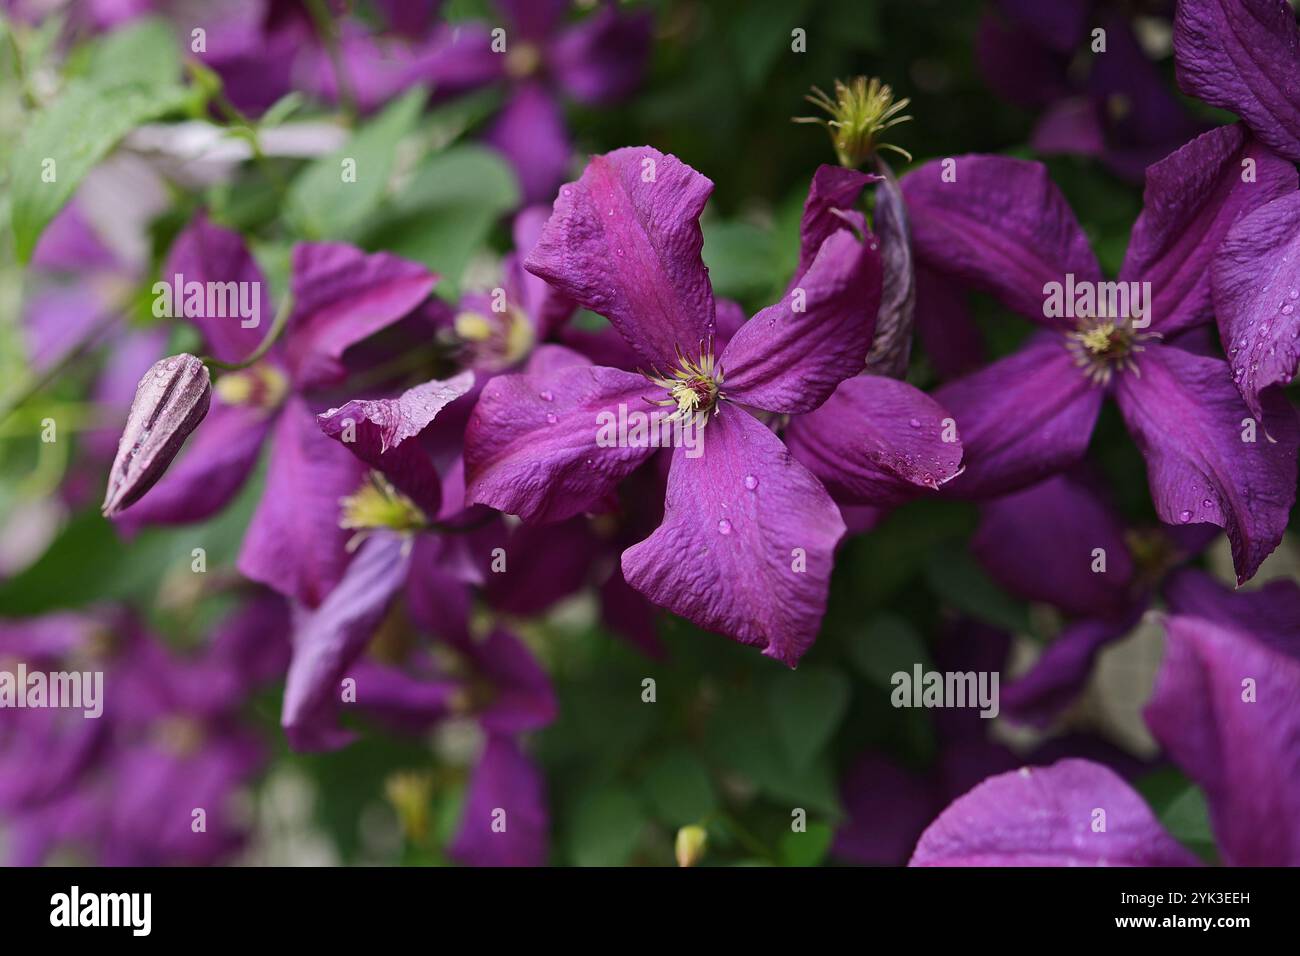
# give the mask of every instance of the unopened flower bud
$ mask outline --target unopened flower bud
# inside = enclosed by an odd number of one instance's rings
[[[696,825],[691,825],[680,828],[677,833],[675,843],[675,854],[679,867],[692,867],[703,858],[707,844],[707,832],[703,827]]]
[[[207,414],[211,393],[210,375],[202,361],[191,354],[179,354],[156,362],[139,382],[111,471],[102,510],[105,516],[112,517],[140,499],[161,477],[189,435]]]

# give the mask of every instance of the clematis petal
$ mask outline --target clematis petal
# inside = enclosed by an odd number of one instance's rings
[[[1028,600],[1048,602],[1068,614],[1078,616],[1105,615],[1127,606],[1135,567],[1124,537],[1125,527],[1108,502],[1079,475],[1059,475],[1021,491],[995,499],[982,505],[980,524],[971,542],[971,550],[991,577],[1010,592]]]
[[[554,198],[556,190],[569,173],[573,152],[567,129],[558,104],[539,83],[525,83],[515,91],[486,134],[486,141],[497,149],[511,164],[519,180],[525,203],[551,202]]]
[[[503,266],[506,278],[508,299],[518,302],[533,325],[538,340],[544,340],[564,325],[575,310],[576,306],[541,279],[523,269],[523,261],[535,246],[549,214],[548,207],[536,205],[525,208],[515,218],[513,228],[514,253],[508,256]]]
[[[508,558],[505,570],[488,576],[484,595],[491,606],[506,613],[522,616],[539,614],[564,598],[576,593],[586,581],[591,568],[593,555],[599,544],[585,517],[575,517],[554,525],[521,525],[513,531],[504,546]]]
[[[1249,579],[1281,540],[1296,494],[1296,460],[1300,437],[1295,412],[1282,395],[1265,395],[1266,418],[1258,433],[1243,401],[1233,386],[1225,361],[1194,355],[1173,347],[1154,345],[1138,355],[1137,374],[1121,374],[1116,394],[1122,414],[1147,462],[1149,485],[1158,516],[1173,525],[1208,523],[1224,528],[1230,540],[1239,583]]]
[[[1163,593],[1173,613],[1203,619],[1223,627],[1247,631],[1265,643],[1275,645],[1286,653],[1300,646],[1300,600],[1297,596],[1297,583],[1284,579],[1271,580],[1255,590],[1230,590],[1202,570],[1191,568],[1182,568],[1172,574],[1163,587]]]
[[[952,427],[952,441],[942,440],[949,414],[934,400],[906,382],[866,374],[844,381],[820,409],[792,420],[784,436],[791,453],[818,478],[839,504],[885,506],[898,505],[927,489],[935,489],[959,473],[963,450]]]
[[[348,742],[352,735],[337,726],[338,707],[343,698],[342,681],[370,640],[394,597],[405,581],[407,562],[405,543],[400,536],[381,533],[367,538],[338,584],[317,608],[297,623],[292,659],[286,680],[281,722],[291,745],[298,750],[334,749]],[[356,702],[364,702],[365,688],[358,682],[356,689]]]
[[[1261,420],[1265,417],[1259,394],[1271,386],[1290,384],[1300,366],[1300,192],[1293,192],[1242,216],[1227,234],[1212,264],[1214,310],[1235,382],[1254,418]]]
[[[1166,620],[1166,652],[1151,700],[1143,712],[1148,726],[1174,761],[1205,790],[1216,840],[1225,864],[1292,866],[1300,864],[1300,678],[1300,644],[1293,635],[1287,646],[1266,643],[1241,630],[1197,618],[1175,615]],[[1293,584],[1287,595],[1291,619],[1300,618],[1300,596]]]
[[[1293,11],[1277,0],[1180,0],[1174,24],[1174,45],[1177,80],[1182,90],[1211,104],[1237,113],[1261,140],[1293,162],[1300,162],[1300,31]]]
[[[997,156],[968,155],[926,163],[900,180],[912,230],[913,249],[918,260],[931,269],[957,277],[978,289],[991,293],[1012,310],[1037,322],[1064,328],[1069,320],[1044,317],[1045,286],[1073,274],[1077,280],[1097,280],[1101,271],[1083,231],[1068,204],[1042,164]]]
[[[986,349],[982,335],[972,316],[965,292],[957,282],[918,263],[916,267],[915,324],[916,334],[930,363],[941,379],[955,378],[974,371],[986,364]]]
[[[444,407],[469,392],[474,384],[474,372],[466,371],[444,381],[437,379],[412,387],[395,399],[354,400],[316,417],[322,432],[340,442],[360,460],[383,473],[397,489],[407,495],[428,516],[437,516],[441,502],[441,481],[428,451],[413,439],[423,431]]]
[[[656,450],[652,447],[600,447],[602,421],[606,414],[618,420],[621,405],[630,412],[650,409],[644,398],[650,387],[643,377],[602,366],[570,365],[542,375],[533,373],[499,376],[486,384],[466,429],[466,499],[535,522],[558,521],[594,508],[625,477]]]
[[[1085,454],[1105,393],[1077,369],[1061,337],[1051,333],[1032,338],[1020,351],[940,388],[933,397],[955,417],[963,447],[965,471],[945,487],[955,496],[976,498],[1000,495],[1026,486],[1075,464]]]
[[[650,10],[622,13],[612,4],[608,4],[563,32],[551,46],[548,65],[557,81],[570,96],[584,104],[607,104],[621,99],[634,91],[645,75],[651,49],[653,24]]]
[[[263,497],[248,527],[238,560],[240,573],[310,607],[318,606],[342,576],[348,557],[346,548],[350,533],[339,526],[340,499],[355,492],[362,482],[366,469],[356,458],[321,434],[314,415],[300,397],[292,397],[283,408],[272,433],[272,452]]]
[[[882,181],[882,177],[838,166],[823,164],[814,173],[805,202],[800,225],[800,253],[799,264],[790,285],[795,285],[811,266],[826,240],[834,234],[846,228],[846,221],[837,211],[856,209],[862,192],[870,183]]]
[[[536,247],[524,262],[526,268],[584,307],[607,317],[633,348],[652,365],[666,370],[677,366],[676,350],[694,352],[713,332],[715,310],[712,290],[701,254],[703,237],[698,220],[714,184],[678,159],[647,146],[626,148],[593,157],[578,181],[562,188]]]
[[[828,237],[810,268],[781,301],[762,310],[736,331],[718,362],[725,374],[724,393],[733,400],[765,410],[788,414],[809,412],[821,405],[842,381],[863,371],[881,296],[881,264],[878,250],[843,229]]]
[[[413,734],[421,732],[453,714],[455,701],[462,687],[457,681],[431,679],[427,676],[408,673],[398,668],[384,665],[363,657],[346,667],[346,676],[355,681],[357,706],[370,717],[399,732]]]
[[[911,238],[905,203],[899,184],[890,172],[877,189],[874,214],[874,223],[882,253],[882,293],[871,348],[867,360],[867,370],[873,373],[902,379],[907,373],[914,334],[916,299],[916,269],[911,250]]]
[[[1045,727],[1076,699],[1085,686],[1098,653],[1108,644],[1124,637],[1138,624],[1146,606],[1140,602],[1126,612],[1108,617],[1086,618],[1067,625],[1044,651],[1028,672],[1002,688],[1000,698],[1002,713],[1012,720]]]
[[[1146,317],[1152,328],[1168,336],[1212,317],[1210,269],[1226,233],[1241,216],[1284,194],[1296,192],[1298,182],[1295,167],[1248,137],[1239,125],[1218,127],[1193,140],[1147,170],[1143,210],[1134,226],[1120,275],[1121,281],[1149,281],[1151,290],[1150,314]],[[1243,162],[1254,163],[1254,178],[1244,182]]]
[[[793,667],[813,643],[824,611],[834,548],[846,529],[834,503],[815,477],[799,464],[771,431],[741,409],[727,407],[706,426],[702,455],[692,460],[681,447],[674,450],[665,501],[664,521],[650,537],[623,552],[622,571],[628,583],[656,604],[710,629],[763,649],[763,653]]]
[[[172,288],[172,299],[176,298],[176,276],[180,277],[180,301],[172,301],[172,314],[186,318],[198,328],[213,356],[224,362],[239,362],[254,351],[270,328],[274,311],[267,283],[239,233],[214,224],[201,212],[174,241],[159,283]],[[190,310],[183,288],[192,282],[204,284],[205,289],[215,288],[207,283],[218,283],[223,290],[234,290],[218,298],[205,292],[196,303],[197,311]],[[239,310],[242,304],[257,307],[257,325],[244,326],[252,317],[245,319]]]
[[[490,734],[471,777],[457,834],[449,850],[450,855],[463,864],[477,866],[541,866],[546,863],[548,851],[548,813],[544,779],[536,766],[515,741],[501,734]],[[503,811],[505,826],[500,826]]]
[[[428,297],[438,279],[422,265],[384,253],[368,254],[346,243],[300,243],[293,249],[293,311],[283,342],[297,387],[301,390],[339,381],[345,373],[339,361],[348,348],[402,318]]]
[[[496,628],[483,640],[473,640],[461,646],[473,662],[476,675],[490,685],[491,701],[477,714],[480,724],[490,733],[517,733],[541,728],[553,722],[558,712],[558,705],[549,677],[523,642],[504,628]]]
[[[951,803],[921,836],[909,866],[1197,866],[1198,860],[1165,831],[1141,797],[1110,769],[1087,760],[1066,759],[1044,768],[1024,768],[992,777]],[[1106,829],[1093,829],[1096,810],[1105,811]]]
[[[455,543],[435,534],[425,533],[416,535],[411,551],[409,570],[406,583],[406,608],[411,620],[431,636],[452,641],[468,640],[473,595],[465,574],[452,570],[458,557]]]
[[[532,43],[544,42],[561,27],[571,5],[567,0],[494,0],[493,4],[511,28],[509,32],[520,40]]]
[[[855,864],[873,866],[900,866],[906,862],[918,839],[941,805],[936,785],[901,768],[883,756],[868,752],[859,758],[841,785],[842,800],[849,818],[837,828],[831,853],[837,858]]]

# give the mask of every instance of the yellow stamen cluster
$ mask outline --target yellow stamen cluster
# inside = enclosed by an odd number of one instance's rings
[[[1108,385],[1116,371],[1130,371],[1139,374],[1135,359],[1136,354],[1144,351],[1144,341],[1155,336],[1151,334],[1142,334],[1133,329],[1127,320],[1099,319],[1083,319],[1076,331],[1067,334],[1067,345],[1074,357],[1074,361],[1096,385]]]
[[[487,315],[477,311],[460,312],[455,318],[453,325],[456,335],[469,352],[468,363],[482,368],[499,369],[514,365],[531,351],[535,343],[534,327],[521,310],[512,306],[504,312]]]
[[[867,161],[878,151],[887,149],[902,155],[909,163],[913,157],[907,151],[893,144],[881,142],[877,138],[885,131],[913,118],[901,113],[911,103],[908,97],[895,101],[892,89],[877,78],[859,76],[846,83],[836,79],[833,98],[816,86],[805,99],[828,114],[830,119],[814,116],[792,118],[799,123],[814,123],[825,126],[830,134],[838,160],[843,167],[855,168]]]
[[[710,411],[716,412],[719,400],[725,397],[721,391],[723,377],[722,370],[716,367],[711,341],[699,343],[700,360],[692,360],[685,357],[679,348],[675,349],[679,365],[666,376],[657,370],[645,375],[649,380],[667,391],[669,397],[661,400],[646,400],[656,405],[667,407],[676,406],[677,410],[672,417],[682,419],[694,417],[698,424],[704,424]]]
[[[340,499],[341,514],[339,524],[341,528],[364,532],[377,529],[389,529],[404,532],[412,532],[427,527],[427,519],[419,507],[377,472],[372,471],[367,482],[353,494]]]
[[[289,392],[289,382],[284,373],[273,365],[263,362],[246,369],[230,372],[222,376],[216,381],[214,388],[221,400],[229,405],[248,405],[269,411],[278,408]]]

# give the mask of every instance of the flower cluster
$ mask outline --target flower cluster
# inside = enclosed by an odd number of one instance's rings
[[[71,64],[66,74],[11,58],[32,126],[12,161],[14,254],[23,264],[24,387],[0,399],[0,437],[40,447],[32,476],[55,511],[0,541],[0,673],[99,673],[105,683],[102,720],[0,685],[0,843],[20,863],[75,857],[105,864],[213,863],[273,853],[276,790],[301,785],[301,765],[268,756],[278,742],[327,766],[363,752],[364,797],[382,805],[403,861],[484,865],[735,860],[927,865],[1300,863],[1300,594],[1288,528],[1296,501],[1300,422],[1288,388],[1300,363],[1300,29],[1285,0],[1180,0],[1170,28],[1178,87],[1241,118],[1219,126],[1181,100],[1138,39],[1146,28],[1104,3],[988,3],[973,46],[992,89],[1036,112],[1032,150],[1067,161],[901,148],[927,119],[879,78],[856,77],[810,94],[838,165],[799,164],[794,200],[754,221],[723,222],[711,196],[735,171],[674,133],[668,108],[600,122],[598,109],[662,82],[653,57],[698,25],[611,3],[503,2],[466,18],[433,3],[342,5],[265,0],[201,19],[168,4],[86,4],[57,24],[21,3],[4,4],[14,42]],[[102,144],[95,170],[60,140],[59,107],[72,97],[139,114]],[[1100,237],[1084,192],[1058,182],[1082,169],[1125,199],[1123,227]],[[1156,647],[1142,686],[1117,687],[1114,662]],[[719,243],[741,231],[753,283],[737,282]],[[1174,779],[1184,813],[1167,816],[1153,781]],[[161,36],[172,76],[136,59]],[[1201,809],[1203,834],[1178,832],[1189,801]],[[48,157],[60,177],[21,192]],[[114,563],[132,579],[97,587]]]

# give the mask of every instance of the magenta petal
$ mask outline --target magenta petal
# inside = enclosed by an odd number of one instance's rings
[[[181,456],[145,497],[114,519],[119,527],[130,531],[149,524],[183,524],[201,521],[221,511],[243,487],[257,462],[263,443],[275,420],[274,413],[249,405],[227,405],[216,393],[211,402],[209,413]]]
[[[1288,647],[1265,643],[1242,631],[1193,617],[1173,616],[1166,621],[1166,652],[1152,697],[1144,713],[1147,724],[1176,763],[1205,790],[1216,837],[1224,863],[1231,865],[1300,866],[1300,697],[1300,643],[1292,637]],[[1290,615],[1300,615],[1300,606],[1292,588]]]
[[[546,206],[536,205],[524,209],[516,216],[513,226],[514,251],[502,266],[506,274],[508,298],[518,302],[533,325],[538,340],[545,340],[565,323],[575,310],[575,305],[540,278],[523,269],[523,261],[535,246],[550,212]]]
[[[213,355],[224,362],[240,362],[255,350],[271,326],[274,314],[268,285],[239,233],[211,223],[201,212],[175,240],[161,275],[161,283],[173,287],[173,316],[182,316],[198,327]],[[225,309],[222,302],[209,302],[205,292],[200,310],[195,314],[185,307],[185,296],[177,301],[175,295],[176,275],[181,277],[182,288],[190,283],[219,283],[233,292]],[[242,295],[246,298],[256,290],[256,303],[258,324],[246,329],[238,309]],[[208,304],[217,307],[210,314]]]
[[[1016,353],[940,388],[934,398],[955,417],[964,451],[965,472],[946,486],[958,497],[989,497],[1027,486],[1076,463],[1085,454],[1105,393],[1077,368],[1061,337],[1053,334],[1037,336]]]
[[[909,866],[1197,866],[1198,860],[1165,831],[1141,797],[1110,769],[1087,760],[1066,759],[1044,768],[1024,768],[992,777],[953,802],[921,836]],[[1093,830],[1098,809],[1105,812],[1105,830]]]
[[[648,10],[622,14],[614,5],[605,5],[601,9],[564,32],[552,45],[548,64],[559,84],[575,99],[585,103],[597,104],[613,102],[633,92],[642,80],[648,63],[652,40],[652,15]]]
[[[1145,609],[1144,605],[1136,605],[1126,614],[1108,618],[1086,618],[1066,626],[1047,647],[1028,672],[1002,688],[1000,698],[1002,713],[1010,719],[1042,727],[1048,725],[1075,700],[1086,684],[1098,653],[1108,644],[1124,637],[1135,627]]]
[[[878,251],[846,230],[835,232],[824,242],[813,264],[781,301],[760,311],[734,333],[718,364],[725,374],[724,392],[730,399],[762,409],[787,414],[810,412],[822,404],[842,381],[863,371],[881,296],[881,263]]]
[[[1172,525],[1207,523],[1224,528],[1230,540],[1239,583],[1249,579],[1281,540],[1296,495],[1297,459],[1300,437],[1295,412],[1282,395],[1265,395],[1266,419],[1256,428],[1253,441],[1242,440],[1255,428],[1222,360],[1194,355],[1170,346],[1152,345],[1138,356],[1137,374],[1121,374],[1116,397],[1128,427],[1147,461],[1149,486],[1158,516]]]
[[[706,426],[702,455],[694,460],[675,448],[667,488],[663,524],[648,538],[623,552],[622,569],[628,583],[656,604],[707,628],[763,649],[763,653],[793,667],[814,641],[824,611],[834,548],[846,529],[836,507],[817,479],[796,461],[774,434],[745,411],[728,406]]]
[[[1072,475],[1055,477],[1024,490],[988,502],[982,507],[980,524],[970,548],[987,572],[1008,591],[1025,599],[1050,603],[1072,616],[1092,616],[1116,611],[1127,605],[1134,567],[1125,539],[1125,527],[1106,501],[1080,478]]]
[[[835,500],[842,504],[886,506],[900,504],[926,489],[934,489],[953,478],[959,472],[962,456],[961,442],[942,440],[949,413],[930,397],[903,381],[866,374],[844,381],[820,409],[792,420],[784,436],[791,453],[822,482]]]
[[[1273,580],[1254,590],[1230,590],[1202,570],[1191,568],[1177,570],[1166,582],[1162,591],[1172,613],[1204,619],[1224,627],[1247,631],[1266,643],[1272,643],[1285,650],[1300,647],[1300,586],[1294,581],[1282,579]]]
[[[454,705],[463,685],[453,680],[435,680],[423,675],[411,674],[397,668],[380,664],[362,657],[346,668],[346,676],[356,681],[356,705],[368,715],[396,731],[414,734],[427,729],[454,713]]]
[[[409,389],[396,399],[354,400],[316,417],[322,432],[341,443],[362,461],[383,473],[396,488],[408,496],[430,517],[438,515],[441,502],[441,481],[427,450],[411,439],[420,434],[446,405],[469,392],[474,385],[474,372],[466,371],[444,381],[435,379]]]
[[[461,648],[472,659],[476,676],[491,686],[491,701],[477,716],[483,728],[491,733],[517,733],[541,728],[553,722],[559,709],[549,677],[523,642],[505,629],[498,628],[481,640],[472,640]]]
[[[1151,282],[1150,325],[1167,336],[1211,317],[1210,268],[1229,229],[1243,215],[1281,195],[1296,191],[1298,183],[1295,168],[1246,136],[1240,125],[1218,127],[1196,138],[1147,170],[1143,210],[1134,226],[1120,276],[1121,280]],[[1243,160],[1253,160],[1256,180],[1243,183]]]
[[[466,433],[466,499],[536,522],[558,521],[594,508],[627,475],[656,450],[652,447],[602,447],[597,444],[603,412],[618,418],[620,404],[630,412],[652,410],[643,397],[652,388],[642,376],[600,366],[572,365],[542,373],[498,376],[487,384],[472,414]]]
[[[294,312],[283,340],[299,390],[337,381],[345,374],[339,360],[347,348],[401,319],[429,295],[437,280],[423,265],[383,253],[367,254],[345,243],[301,243],[293,249],[293,286]]]
[[[826,240],[833,234],[846,228],[846,222],[837,211],[856,209],[863,189],[870,183],[880,181],[882,177],[842,167],[823,164],[815,172],[805,201],[800,230],[800,259],[792,284],[797,284],[798,280],[811,266]]]
[[[906,863],[920,836],[939,808],[937,786],[901,768],[882,756],[869,752],[858,759],[842,784],[842,800],[849,818],[836,830],[832,853],[838,859],[857,864],[872,866],[900,866]]]
[[[1180,0],[1175,20],[1174,39],[1178,83],[1183,90],[1211,104],[1237,113],[1260,139],[1293,162],[1300,162],[1300,33],[1293,10],[1280,0]]]
[[[556,189],[569,173],[572,154],[572,148],[560,107],[540,84],[529,83],[520,87],[511,97],[486,135],[485,139],[509,160],[520,182],[525,203],[550,202],[555,196]]]
[[[561,188],[554,211],[525,266],[579,304],[606,317],[647,361],[666,370],[677,366],[676,348],[695,353],[713,331],[715,310],[712,290],[701,254],[703,237],[698,220],[714,184],[678,159],[647,146],[626,148],[593,157],[578,181]]]
[[[351,735],[337,726],[337,713],[344,696],[343,681],[351,664],[360,656],[387,611],[390,601],[405,581],[407,562],[403,538],[395,535],[377,534],[365,541],[336,588],[329,593],[323,603],[298,623],[294,640],[293,655],[286,680],[281,722],[291,745],[298,750],[332,749],[346,743]],[[365,705],[365,687],[358,680],[355,687],[355,703]]]
[[[940,379],[951,379],[979,369],[986,362],[986,350],[982,335],[971,314],[965,290],[954,280],[917,263],[916,270],[915,331],[927,357]]]
[[[241,573],[311,607],[317,606],[340,579],[347,563],[346,546],[351,533],[339,527],[340,499],[355,492],[367,471],[356,458],[320,433],[314,416],[303,400],[293,396],[282,411],[272,435],[272,452],[263,496],[246,533],[237,564]]]
[[[457,834],[448,852],[458,861],[471,866],[541,866],[546,863],[548,851],[548,813],[544,779],[540,772],[515,741],[505,736],[491,733],[471,778],[465,798],[465,806]]]
[[[433,637],[456,641],[469,639],[469,622],[473,594],[464,574],[453,570],[459,556],[453,542],[433,534],[417,534],[413,544],[406,586],[406,608],[410,617],[420,628]],[[447,538],[460,539],[460,535],[452,535]]]
[[[493,608],[509,614],[524,616],[539,614],[560,600],[576,593],[586,582],[600,542],[593,533],[586,518],[576,517],[554,525],[519,525],[503,545],[507,556],[505,569],[487,575],[485,598]]]
[[[1215,313],[1234,379],[1254,418],[1263,420],[1264,414],[1259,394],[1270,386],[1290,384],[1300,365],[1300,192],[1292,192],[1240,218],[1219,248],[1212,267]]]
[[[1014,311],[1037,322],[1064,326],[1069,320],[1044,318],[1045,284],[1064,281],[1071,272],[1077,280],[1098,280],[1100,269],[1083,231],[1068,204],[1042,164],[996,156],[968,155],[946,160],[932,160],[902,178],[901,183],[910,218],[914,250],[918,259],[931,269],[952,275],[993,295]]]

